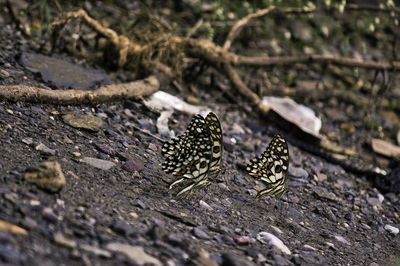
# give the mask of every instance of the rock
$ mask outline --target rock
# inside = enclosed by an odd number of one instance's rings
[[[98,150],[102,152],[111,156],[114,156],[116,154],[115,150],[110,147],[109,145],[97,144],[95,145]]]
[[[125,255],[134,263],[135,263],[139,265],[152,264],[156,266],[162,266],[162,263],[157,259],[147,254],[141,246],[133,246],[126,244],[119,243],[115,242],[116,243],[109,243],[106,247],[108,250],[121,253]]]
[[[62,246],[67,247],[73,249],[77,247],[77,243],[75,241],[65,238],[63,234],[59,232],[53,236],[53,238],[54,242]]]
[[[301,39],[303,42],[308,43],[312,41],[313,39],[312,33],[309,25],[306,24],[300,21],[297,22],[299,23],[292,23],[291,25],[291,29],[295,37]]]
[[[21,141],[25,144],[28,145],[32,145],[33,143],[33,139],[29,137],[25,138],[24,137]]]
[[[371,197],[369,197],[368,196],[367,201],[371,206],[381,205],[381,203],[380,199]]]
[[[272,255],[272,256],[274,260],[274,265],[280,266],[284,266],[289,265],[291,264],[283,257],[279,255],[275,254]]]
[[[210,236],[204,231],[198,227],[194,227],[192,231],[193,235],[200,239],[206,239],[204,240],[210,239]]]
[[[43,143],[39,143],[35,148],[35,150],[37,150],[43,153],[43,154],[52,155],[54,156],[56,154],[56,150],[52,150],[54,149],[49,148],[45,145]]]
[[[23,53],[20,58],[20,63],[29,70],[35,73],[40,73],[44,81],[50,83],[60,89],[73,89],[84,90],[93,89],[98,85],[106,85],[111,84],[110,80],[105,74],[70,63],[66,61],[34,53]]]
[[[274,246],[280,250],[282,251],[282,253],[289,255],[291,255],[291,252],[285,244],[278,238],[274,235],[270,233],[266,232],[261,232],[257,234],[257,240],[264,244],[268,244]]]
[[[251,238],[247,236],[238,236],[234,238],[234,240],[237,244],[242,245],[247,245],[251,243]]]
[[[199,202],[199,206],[200,205],[202,209],[210,211],[213,211],[213,208],[207,203],[202,200],[200,200]]]
[[[248,183],[242,178],[240,174],[234,174],[234,181],[237,185],[244,186]]]
[[[384,228],[386,230],[391,233],[391,234],[396,235],[399,233],[399,228],[389,225],[385,225]]]
[[[119,220],[118,220],[111,225],[111,229],[115,232],[124,236],[128,236],[132,234],[135,231],[133,227],[129,224],[123,221]]]
[[[42,212],[43,216],[44,219],[52,223],[57,223],[59,220],[57,216],[54,212],[53,209],[52,209],[48,207],[45,208],[44,208]]]
[[[62,172],[60,164],[57,162],[53,162],[47,161],[41,163],[34,167],[28,168],[24,178],[31,183],[35,183],[39,187],[48,191],[53,192],[57,192],[66,184],[66,180],[64,175]]]
[[[0,77],[2,78],[6,78],[10,77],[10,74],[5,70],[0,68]]]
[[[90,114],[78,114],[70,113],[62,116],[65,123],[75,128],[81,129],[85,129],[90,131],[97,132],[103,125],[103,121],[102,119],[97,117]]]
[[[334,238],[338,241],[347,245],[351,245],[350,244],[344,237],[339,235],[335,235]]]
[[[251,266],[256,265],[256,264],[246,259],[230,253],[224,253],[222,256],[222,261],[223,259],[222,266]]]
[[[159,240],[163,238],[166,234],[164,228],[156,224],[146,233],[151,239],[155,241],[155,240]]]
[[[354,221],[355,217],[355,215],[351,212],[347,213],[346,213],[344,217],[346,220],[350,221]]]
[[[140,172],[144,170],[144,165],[139,161],[133,158],[131,158],[123,164],[122,168],[127,171],[130,172],[136,172],[134,171]]]
[[[81,244],[79,245],[80,249],[98,256],[101,256],[107,258],[111,258],[112,254],[108,251],[95,246],[92,246],[84,244]]]
[[[25,264],[26,258],[26,256],[10,248],[2,243],[0,243],[0,262],[4,262],[17,265],[21,265]],[[6,265],[8,264],[3,264]]]
[[[375,150],[373,151],[382,155],[396,159],[400,159],[400,147],[398,146],[383,140],[379,139],[372,139],[371,142],[372,149]]]
[[[2,231],[9,232],[13,234],[22,235],[27,235],[27,231],[24,229],[20,227],[2,220],[0,220],[0,230]]]
[[[148,148],[153,151],[156,152],[158,151],[158,149],[156,145],[152,143],[149,143]]]
[[[314,188],[313,192],[321,199],[325,199],[329,200],[333,202],[338,202],[339,200],[336,195],[332,192],[328,192],[325,187],[318,187],[318,186]]]
[[[289,167],[288,171],[289,175],[299,178],[300,178],[304,179],[308,177],[308,172],[302,168],[298,167],[294,167],[293,166]]]
[[[80,160],[80,161],[88,164],[94,167],[104,170],[108,170],[115,166],[115,163],[110,161],[100,159],[89,157],[84,157],[84,158]]]
[[[212,260],[210,255],[205,249],[201,248],[193,257],[192,260],[191,260],[194,265],[199,266],[218,266],[218,264],[216,261]]]

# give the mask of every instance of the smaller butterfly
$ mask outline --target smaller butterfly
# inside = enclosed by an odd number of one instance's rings
[[[246,167],[246,171],[252,176],[257,179],[260,179],[266,186],[266,188],[258,192],[256,199],[264,194],[271,195],[281,195],[287,191],[286,184],[288,167],[289,163],[289,152],[287,144],[285,140],[279,135],[275,135],[267,148],[261,155],[254,158],[248,163]]]
[[[177,194],[177,197],[195,188],[203,187],[210,184],[208,177],[211,175],[217,175],[224,172],[221,169],[222,143],[222,131],[220,123],[217,117],[214,113],[210,112],[205,118],[198,114],[193,117],[188,126],[184,134],[163,144],[162,153],[166,160],[162,163],[162,168],[166,173],[170,173],[179,178],[169,185],[170,189],[176,185],[183,182],[191,183]]]

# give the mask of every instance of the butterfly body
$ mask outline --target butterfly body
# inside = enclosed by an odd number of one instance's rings
[[[280,195],[286,192],[287,190],[286,186],[287,174],[289,163],[289,152],[287,144],[285,140],[279,135],[275,135],[267,148],[261,155],[256,157],[251,160],[246,167],[246,171],[255,178],[261,180],[265,184],[266,188],[258,192],[257,197],[265,194],[272,195]]]
[[[170,189],[181,182],[190,181],[191,184],[179,192],[177,196],[181,195],[194,188],[209,185],[208,176],[211,175],[221,173],[222,137],[222,132],[219,120],[215,114],[211,112],[207,115],[205,119],[200,115],[195,115],[192,119],[187,128],[186,132],[182,135],[165,143],[162,148],[162,154],[166,159],[162,164],[162,169],[167,173],[169,173],[180,178],[170,184]]]

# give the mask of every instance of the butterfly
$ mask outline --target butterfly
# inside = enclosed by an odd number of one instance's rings
[[[264,194],[273,195],[281,195],[287,191],[286,184],[288,167],[289,163],[289,152],[287,144],[285,140],[279,135],[275,135],[266,149],[262,154],[254,158],[248,163],[246,167],[246,171],[252,176],[257,179],[260,179],[266,186],[266,188],[258,192],[256,198],[257,198]]]
[[[205,118],[198,114],[192,118],[184,134],[163,144],[162,149],[162,155],[166,158],[162,164],[162,168],[166,173],[170,173],[175,176],[179,177],[176,181],[172,182],[169,187],[170,189],[182,182],[189,181],[190,184],[180,191],[177,195],[178,197],[194,188],[208,186],[210,183],[207,176],[218,174],[223,172],[221,168],[221,158],[223,149],[222,142],[222,130],[218,118],[214,113],[210,112]]]

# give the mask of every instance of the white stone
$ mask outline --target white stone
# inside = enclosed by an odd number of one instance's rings
[[[277,248],[282,251],[282,253],[289,255],[291,255],[291,252],[287,246],[278,238],[274,235],[270,233],[266,232],[259,232],[257,236],[257,240],[265,244],[269,244],[276,247]]]
[[[199,203],[202,208],[209,211],[212,211],[213,209],[209,204],[202,200],[200,200]]]
[[[385,225],[384,228],[384,229],[393,234],[396,235],[399,233],[399,228],[389,225]]]

